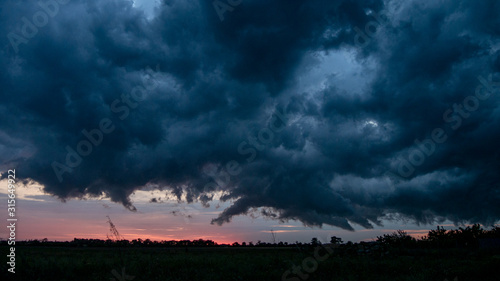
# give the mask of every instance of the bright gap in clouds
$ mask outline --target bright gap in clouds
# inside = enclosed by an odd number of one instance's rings
[[[143,11],[146,15],[148,19],[152,19],[155,15],[155,8],[160,5],[160,2],[157,0],[133,0],[133,7],[139,9],[143,10]]]
[[[351,95],[362,95],[366,94],[366,90],[376,74],[376,64],[374,60],[370,58],[363,59],[363,60],[356,58],[356,53],[347,49],[339,49],[341,50],[325,52],[323,51],[313,52],[306,55],[297,71],[297,84],[295,88],[300,93],[307,93],[314,96],[314,95],[330,88],[337,88],[342,94]]]

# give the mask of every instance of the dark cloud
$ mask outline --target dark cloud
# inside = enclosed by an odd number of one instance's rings
[[[210,1],[164,1],[150,18],[130,1],[43,1],[53,5],[46,10],[34,1],[2,1],[1,36],[5,39],[0,50],[0,86],[0,140],[1,170],[16,168],[17,176],[43,183],[45,191],[62,199],[103,194],[135,211],[129,197],[136,189],[153,188],[169,191],[178,198],[208,206],[218,191],[222,200],[234,202],[212,221],[217,224],[229,223],[232,217],[251,213],[260,208],[263,215],[278,220],[299,220],[310,226],[332,225],[351,230],[353,223],[368,228],[386,218],[410,219],[422,224],[447,219],[457,222],[493,223],[500,218],[499,157],[500,119],[498,84],[500,80],[500,5],[495,1],[408,1],[245,1],[224,14],[222,22]],[[49,13],[44,23],[40,13]]]

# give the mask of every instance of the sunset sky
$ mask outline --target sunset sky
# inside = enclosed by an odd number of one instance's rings
[[[25,240],[46,238],[53,241],[68,241],[74,238],[88,238],[107,239],[106,235],[112,236],[105,216],[109,216],[122,236],[126,239],[131,240],[139,238],[155,240],[208,239],[223,243],[259,241],[273,242],[272,230],[277,241],[290,242],[309,242],[313,236],[325,243],[329,243],[331,235],[341,237],[346,241],[371,241],[378,236],[404,228],[411,235],[417,237],[427,234],[429,226],[417,226],[411,223],[385,221],[384,227],[376,227],[372,229],[365,229],[357,227],[355,233],[330,226],[325,226],[321,229],[308,227],[297,221],[282,223],[263,217],[256,212],[248,216],[237,217],[231,223],[221,226],[209,224],[211,220],[221,211],[215,207],[205,208],[200,204],[186,204],[180,203],[174,198],[168,199],[164,198],[162,203],[150,203],[151,196],[164,197],[164,193],[156,191],[138,191],[131,198],[139,211],[132,213],[122,206],[105,198],[80,200],[70,200],[64,203],[49,195],[44,194],[40,186],[35,185],[28,187],[19,187],[18,192],[19,199],[18,216],[18,239]],[[0,183],[1,188],[0,199],[6,201],[7,184],[5,180]],[[447,229],[454,229],[454,224],[445,222],[440,224]],[[0,238],[6,239],[8,233],[2,232]],[[8,219],[4,214],[1,219]]]
[[[436,227],[480,223],[487,227],[499,223],[500,211],[500,1],[482,1],[308,0],[230,0],[99,1],[81,0],[4,1],[0,4],[0,67],[0,196],[1,218],[7,219],[7,170],[16,169],[17,191],[18,239],[71,240],[75,237],[104,239],[109,232],[106,215],[110,217],[123,237],[162,240],[209,238],[220,243],[272,241],[272,230],[279,241],[308,242],[314,236],[327,243],[333,234],[352,241],[369,240],[401,228],[416,236]],[[8,236],[3,228],[0,238]]]

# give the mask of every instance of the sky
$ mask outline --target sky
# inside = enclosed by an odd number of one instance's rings
[[[339,0],[335,1],[191,0],[103,0],[58,0],[24,1],[5,0],[0,5],[0,152],[0,205],[7,210],[8,170],[16,169],[18,236],[23,239],[71,240],[75,237],[105,238],[109,231],[106,221],[108,215],[124,237],[160,240],[205,238],[223,243],[234,241],[272,241],[272,230],[279,241],[310,241],[312,236],[327,242],[332,234],[351,241],[370,240],[399,228],[419,236],[441,224],[451,228],[477,222],[489,227],[500,220],[500,130],[500,3],[496,1],[443,1]]]

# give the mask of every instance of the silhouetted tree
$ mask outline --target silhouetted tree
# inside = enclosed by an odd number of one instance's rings
[[[313,238],[312,238],[311,242],[311,246],[316,246],[320,244],[317,238],[315,237]]]
[[[416,245],[416,239],[407,234],[408,233],[402,230],[397,230],[399,231],[394,232],[391,234],[385,234],[382,236],[378,236],[376,241],[385,245],[396,247],[400,247],[405,246],[405,247],[414,246]]]
[[[343,242],[341,238],[340,237],[332,236],[330,242],[332,244],[342,244]]]

